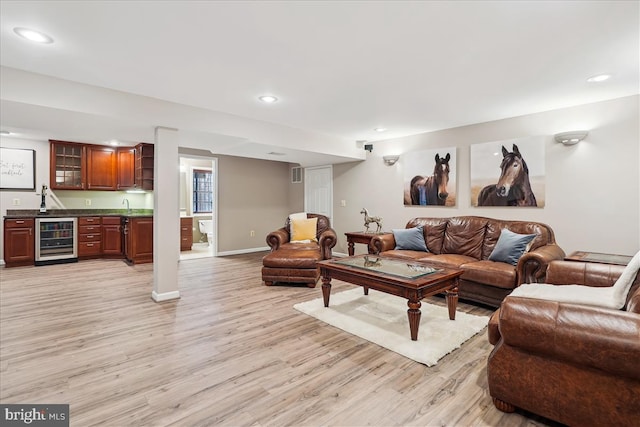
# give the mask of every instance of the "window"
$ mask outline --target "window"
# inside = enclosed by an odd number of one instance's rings
[[[207,170],[193,169],[193,213],[213,213],[213,180],[212,171]]]

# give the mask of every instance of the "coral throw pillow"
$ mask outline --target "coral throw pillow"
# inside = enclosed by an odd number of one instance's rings
[[[316,235],[317,225],[317,218],[311,218],[309,219],[299,219],[291,221],[291,242],[306,242],[317,241]]]

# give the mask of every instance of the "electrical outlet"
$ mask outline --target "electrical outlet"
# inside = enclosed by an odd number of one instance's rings
[[[250,237],[255,237],[255,230],[251,230],[250,233]]]
[[[14,206],[18,206],[21,205],[21,200],[18,198],[14,198],[12,201],[12,205]]]
[[[91,206],[92,201],[90,200],[92,199],[85,199],[85,206]]]
[[[341,207],[346,207],[346,200],[341,200],[341,201],[340,203]]]

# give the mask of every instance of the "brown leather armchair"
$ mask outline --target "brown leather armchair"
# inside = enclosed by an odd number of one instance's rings
[[[624,309],[619,310],[522,297],[508,296],[489,322],[489,341],[495,346],[488,359],[487,368],[489,391],[497,408],[510,413],[517,407],[568,425],[591,426],[615,425],[620,426],[636,425],[640,419],[640,331],[640,274],[632,284]],[[567,261],[551,261],[547,273],[547,284],[575,284],[589,286],[612,286],[623,271],[623,266]]]
[[[271,249],[270,253],[263,258],[262,279],[267,287],[276,282],[297,283],[306,283],[308,287],[315,287],[320,276],[316,261],[331,259],[332,255],[332,249],[337,243],[337,234],[331,227],[329,218],[323,215],[308,213],[306,218],[318,218],[316,233],[317,242],[299,243],[291,243],[291,229],[290,218],[286,220],[284,227],[270,233],[266,236],[266,241]]]

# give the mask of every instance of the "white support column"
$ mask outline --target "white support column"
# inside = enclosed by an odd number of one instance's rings
[[[154,162],[154,223],[153,232],[154,236],[153,261],[153,287],[152,298],[157,302],[180,298],[178,283],[178,264],[180,252],[179,199],[179,154],[178,150],[179,140],[178,129],[156,127],[155,131]]]

